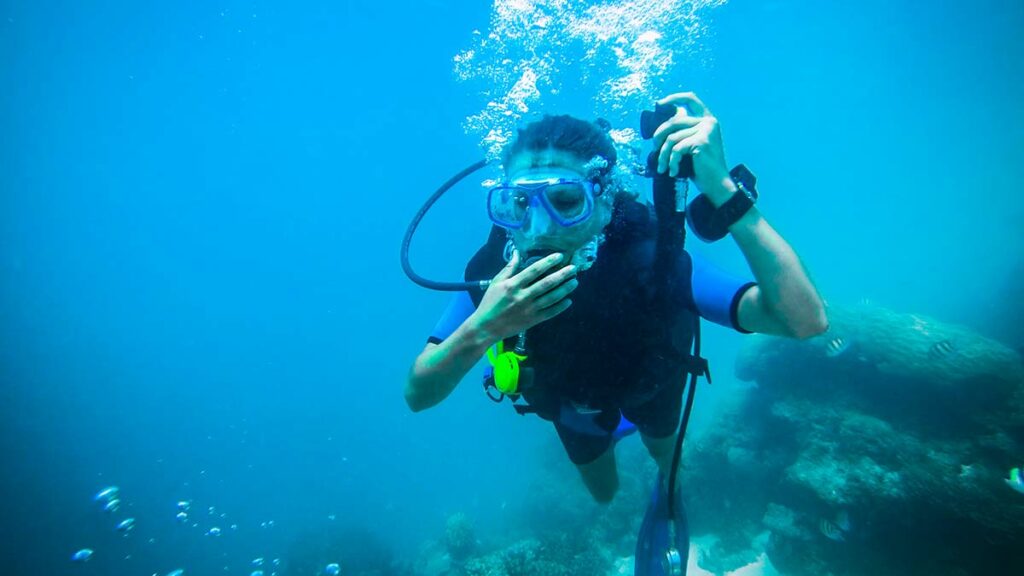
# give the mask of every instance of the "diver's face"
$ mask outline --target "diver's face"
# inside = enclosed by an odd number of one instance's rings
[[[563,226],[552,218],[546,210],[538,206],[528,210],[524,224],[521,228],[511,230],[516,249],[524,255],[533,250],[542,250],[562,252],[570,255],[587,243],[607,225],[611,218],[610,199],[607,194],[601,194],[594,199],[594,208],[588,218],[570,226]],[[513,156],[506,167],[507,180],[514,184],[542,181],[553,178],[583,179],[587,176],[584,166],[585,162],[566,152],[554,149],[542,151],[526,151]]]

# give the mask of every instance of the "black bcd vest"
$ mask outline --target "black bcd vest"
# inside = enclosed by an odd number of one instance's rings
[[[672,269],[657,283],[654,263],[658,229],[652,206],[626,199],[615,204],[611,223],[605,228],[605,242],[600,246],[597,260],[591,268],[578,274],[579,284],[571,296],[573,305],[560,315],[527,330],[527,359],[523,364],[533,370],[533,380],[521,391],[524,398],[542,418],[554,420],[564,401],[599,409],[612,409],[643,404],[671,382],[681,382],[689,372],[701,370],[700,361],[690,356],[697,316],[690,286],[692,263],[688,254],[681,250],[672,260]],[[466,281],[493,278],[506,264],[503,255],[508,236],[503,229],[493,226],[487,242],[472,257],[465,270]],[[469,291],[473,303],[479,307],[484,292],[478,288]],[[515,335],[505,341],[506,350],[512,350],[516,341]]]

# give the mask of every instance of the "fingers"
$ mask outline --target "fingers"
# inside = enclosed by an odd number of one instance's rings
[[[563,260],[564,255],[560,253],[555,253],[535,262],[524,270],[515,275],[513,279],[519,287],[524,287],[528,286],[545,273]]]
[[[537,281],[524,290],[522,294],[523,298],[529,300],[541,297],[575,276],[578,267],[569,265],[550,274]]]
[[[706,144],[706,140],[699,136],[693,136],[679,141],[671,148],[671,152],[669,156],[668,165],[670,168],[669,175],[675,177],[678,171],[680,162],[685,154],[694,154],[700,146]]]
[[[658,172],[663,173],[671,168],[674,169],[678,163],[678,157],[673,163],[671,156],[673,149],[679,142],[696,135],[699,131],[699,127],[695,127],[682,130],[669,134],[659,151],[658,162]]]
[[[541,319],[539,323],[549,320],[559,315],[569,308],[572,304],[572,300],[567,298],[554,305],[540,311]]]
[[[684,109],[680,108],[676,115],[662,123],[656,130],[652,136],[654,145],[656,149],[661,146],[664,141],[673,131],[691,128],[698,125],[702,119],[687,115]]]
[[[518,250],[513,250],[512,257],[505,267],[493,278],[492,283],[497,283],[505,280],[511,277],[519,266],[520,258]]]
[[[558,303],[576,289],[579,283],[576,278],[571,278],[555,288],[536,299],[535,303],[538,308],[545,309]]]
[[[694,92],[683,92],[670,95],[658,101],[657,104],[666,104],[670,103],[679,106],[685,106],[690,112],[692,116],[703,117],[711,114],[705,104],[698,98]]]
[[[679,109],[676,115],[664,122],[654,130],[654,134],[651,141],[654,146],[654,150],[660,149],[667,139],[673,134],[679,131],[697,127],[700,123],[700,119],[691,116],[687,116],[685,110]]]

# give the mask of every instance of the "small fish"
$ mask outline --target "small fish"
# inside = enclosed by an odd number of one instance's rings
[[[252,565],[258,567],[263,566],[264,562],[264,558],[262,557],[257,557],[259,558],[255,558],[252,562]]]
[[[183,576],[185,570],[181,569],[177,569],[167,573],[167,575],[165,576]]]
[[[114,512],[118,510],[120,504],[120,500],[116,498],[108,501],[103,507],[104,511],[109,512]]]
[[[190,507],[190,501],[181,500],[183,501],[177,501],[177,509],[181,511],[188,511]]]
[[[950,340],[943,340],[934,344],[929,348],[928,357],[934,360],[940,360],[948,356],[956,350],[953,344]]]
[[[238,525],[236,524],[231,524],[230,528],[232,529],[230,530],[238,530]]]
[[[278,558],[274,558],[272,562],[275,567],[278,567],[280,564],[280,559]]]
[[[1022,474],[1021,469],[1014,467],[1009,472],[1009,477],[1005,481],[1011,488],[1019,493],[1024,494],[1024,477]]]
[[[135,519],[133,518],[127,518],[119,523],[116,527],[117,531],[128,533],[134,527]]]
[[[340,568],[339,564],[335,563],[331,563],[326,566],[324,571],[326,575],[333,576],[338,576],[340,573]]]
[[[186,512],[183,511],[176,514],[176,518],[180,523],[184,523],[188,521],[188,516]]]
[[[822,534],[831,540],[841,542],[845,540],[842,530],[834,523],[830,520],[823,518],[819,524],[819,528]]]
[[[960,464],[960,470],[958,476],[959,479],[967,481],[972,480],[977,473],[973,464]]]
[[[250,573],[250,576],[264,576],[264,572],[261,570],[255,570]]]
[[[211,536],[220,536],[222,530],[218,527],[213,527],[212,526],[206,534],[206,535]]]
[[[110,486],[103,489],[97,493],[94,497],[94,501],[108,500],[116,498],[116,497],[119,492],[119,488],[116,486]]]
[[[72,562],[85,562],[89,560],[94,553],[92,549],[84,548],[74,553],[71,557]]]
[[[826,345],[826,356],[829,358],[834,358],[839,356],[849,349],[850,343],[841,336],[837,336],[830,340]]]

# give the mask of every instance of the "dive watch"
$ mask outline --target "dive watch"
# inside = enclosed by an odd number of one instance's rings
[[[692,231],[702,240],[709,243],[719,240],[727,235],[729,227],[745,215],[757,201],[756,178],[743,164],[739,164],[730,171],[730,176],[737,188],[736,192],[725,202],[717,208],[704,194],[700,194],[688,205],[686,217]]]

